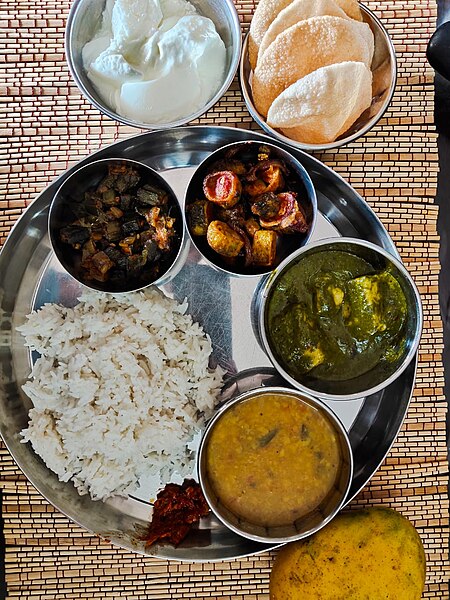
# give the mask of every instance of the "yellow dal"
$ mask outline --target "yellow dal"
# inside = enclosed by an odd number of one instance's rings
[[[334,487],[341,463],[340,443],[332,425],[318,410],[289,395],[263,393],[236,405],[223,415],[212,430],[206,453],[207,472],[214,491],[223,505],[236,515],[257,525],[268,526],[286,525],[314,510]]]

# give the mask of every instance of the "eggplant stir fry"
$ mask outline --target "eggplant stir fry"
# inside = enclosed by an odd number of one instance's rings
[[[203,180],[203,197],[196,200],[187,207],[188,225],[193,236],[205,236],[209,247],[222,256],[227,264],[242,264],[246,267],[271,267],[276,264],[277,242],[282,235],[305,234],[309,229],[308,219],[295,181],[284,161],[277,158],[270,158],[270,149],[261,146],[255,159],[250,161],[239,160],[233,157],[219,161],[213,165]]]
[[[79,274],[82,279],[113,283],[119,286],[130,280],[146,282],[154,281],[160,274],[161,262],[174,248],[177,244],[176,238],[175,219],[170,213],[169,197],[167,192],[149,183],[141,184],[141,176],[135,168],[128,165],[115,164],[109,166],[107,175],[94,190],[85,192],[84,197],[70,206],[76,218],[73,222],[60,229],[59,234],[61,242],[72,247],[79,254]]]

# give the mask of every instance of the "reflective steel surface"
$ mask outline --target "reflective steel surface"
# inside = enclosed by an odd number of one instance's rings
[[[54,194],[63,181],[82,164],[107,157],[130,158],[147,164],[160,172],[181,200],[194,169],[208,154],[224,144],[247,139],[267,140],[266,136],[238,129],[213,127],[188,127],[144,134],[116,143],[88,157],[62,175],[40,194],[15,225],[0,255],[0,308],[1,322],[0,355],[0,433],[20,468],[42,495],[62,512],[85,528],[121,546],[157,557],[196,561],[211,561],[235,558],[263,551],[272,547],[245,539],[230,531],[213,517],[202,520],[198,529],[194,529],[179,547],[157,546],[147,549],[138,539],[152,514],[149,500],[156,490],[154,481],[142,481],[138,496],[126,499],[117,498],[101,503],[79,495],[71,484],[61,483],[34,453],[30,444],[20,444],[19,432],[27,425],[27,413],[32,404],[21,389],[30,371],[32,357],[24,346],[22,337],[15,329],[30,311],[46,302],[57,302],[67,305],[75,304],[81,285],[63,271],[51,250],[47,233],[48,208]],[[260,385],[287,385],[272,368],[253,332],[251,310],[255,289],[264,278],[237,278],[215,270],[191,246],[181,258],[183,262],[177,275],[162,287],[165,293],[179,300],[188,299],[189,311],[211,336],[214,350],[213,359],[229,370],[230,376],[224,387],[223,398],[227,399]],[[354,476],[346,501],[350,500],[369,480],[385,457],[401,426],[413,388],[416,360],[385,390],[366,398],[342,403],[326,403],[336,413],[348,431],[354,455]],[[397,256],[394,244],[376,216],[361,197],[337,174],[309,155],[291,150],[307,170],[316,187],[319,212],[314,238],[349,236],[369,240]]]

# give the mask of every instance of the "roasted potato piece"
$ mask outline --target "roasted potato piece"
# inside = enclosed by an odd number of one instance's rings
[[[276,245],[277,235],[275,231],[260,229],[254,233],[252,248],[253,263],[258,266],[271,266],[274,264],[276,252]]]
[[[373,507],[339,515],[328,525],[307,540],[289,544],[280,551],[275,561],[270,578],[270,600],[420,600],[424,588],[426,571],[424,550],[418,533],[407,519],[392,509],[381,507]]]
[[[221,171],[217,172],[211,173],[205,177],[203,184],[203,189],[205,196],[208,200],[225,208],[232,208],[239,200],[241,195],[242,187],[239,177],[231,171]]]
[[[213,219],[213,205],[206,200],[198,200],[187,206],[188,223],[190,232],[195,236],[203,236],[207,234],[208,225]]]
[[[215,220],[209,224],[207,232],[207,240],[210,247],[219,254],[228,257],[236,257],[241,251],[244,245],[244,241],[241,236],[237,233],[227,224],[221,221]]]

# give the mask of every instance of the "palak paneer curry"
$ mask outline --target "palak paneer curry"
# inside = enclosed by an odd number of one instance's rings
[[[295,380],[308,374],[317,379],[332,381],[347,380],[364,374],[381,362],[386,363],[386,371],[395,365],[404,352],[406,343],[405,328],[407,316],[407,302],[400,284],[388,267],[378,270],[362,258],[346,251],[336,250],[325,250],[303,257],[281,273],[267,302],[266,324],[269,343],[278,361]]]
[[[236,404],[223,414],[212,429],[206,450],[206,467],[209,481],[220,503],[236,516],[256,525],[267,527],[288,525],[317,508],[333,489],[340,472],[342,458],[339,437],[327,416],[298,397],[289,394],[263,392]]]

